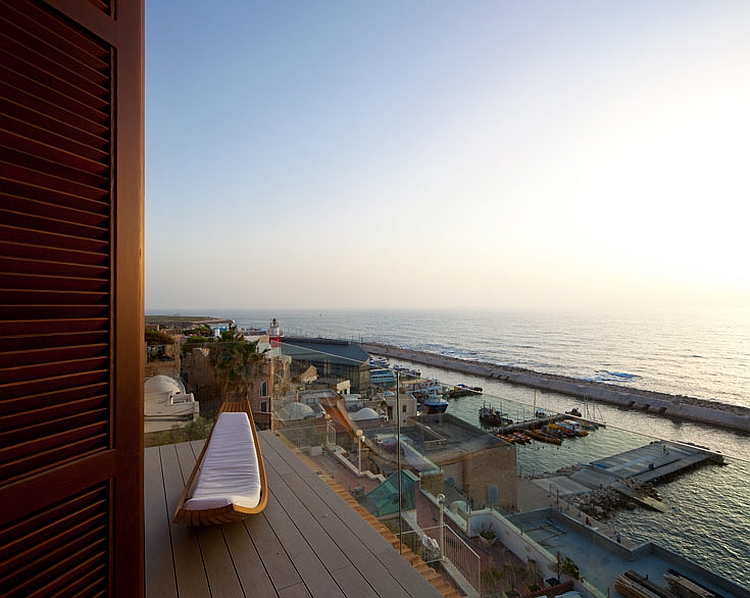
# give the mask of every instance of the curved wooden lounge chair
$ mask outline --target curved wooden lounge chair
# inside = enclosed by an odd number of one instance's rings
[[[177,506],[173,521],[190,525],[219,525],[240,520],[262,511],[266,506],[268,494],[265,470],[257,434],[249,402],[223,402],[211,433],[206,441]]]

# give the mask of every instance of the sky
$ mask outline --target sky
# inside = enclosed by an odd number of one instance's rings
[[[146,310],[253,308],[372,309],[635,308],[750,306],[750,207],[750,4],[746,1],[643,1],[317,0],[277,1],[229,0],[222,2],[148,0],[146,10]]]

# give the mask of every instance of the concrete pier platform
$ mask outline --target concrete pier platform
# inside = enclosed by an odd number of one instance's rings
[[[721,456],[701,448],[664,441],[660,441],[602,459],[594,461],[589,464],[592,471],[604,474],[610,479],[614,478],[619,480],[632,479],[642,482],[655,482],[708,462],[722,462]]]
[[[586,493],[593,490],[611,488],[637,502],[643,507],[662,512],[670,510],[669,505],[646,495],[639,488],[640,484],[657,482],[706,463],[721,463],[721,456],[703,449],[669,442],[660,441],[582,465],[581,469],[571,474],[531,480],[535,486],[559,497],[567,497]]]

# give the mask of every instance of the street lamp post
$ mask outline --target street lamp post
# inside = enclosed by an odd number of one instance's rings
[[[358,452],[358,471],[361,475],[361,455],[362,437],[363,433],[361,429],[357,429],[355,433],[357,442]]]
[[[444,511],[445,495],[441,492],[437,497],[439,505],[439,534],[440,560],[442,561],[444,558]]]
[[[331,440],[331,429],[333,426],[333,422],[331,416],[326,413],[325,415],[326,427],[326,443],[329,447],[333,444]]]

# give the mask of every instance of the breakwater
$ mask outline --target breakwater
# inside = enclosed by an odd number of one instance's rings
[[[543,373],[512,366],[458,358],[379,343],[365,342],[361,346],[370,353],[390,358],[395,358],[539,389],[602,402],[620,407],[687,421],[692,421],[750,433],[750,408],[686,396],[625,387],[620,385],[580,379],[560,375]]]

